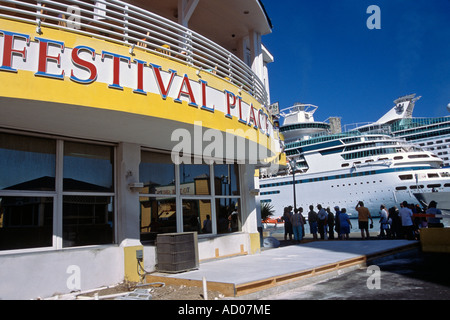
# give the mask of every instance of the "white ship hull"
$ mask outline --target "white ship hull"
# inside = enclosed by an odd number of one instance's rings
[[[284,122],[280,129],[285,138],[285,151],[291,169],[268,178],[262,175],[259,182],[261,202],[270,202],[274,209],[276,215],[282,215],[285,206],[302,207],[306,217],[310,205],[328,207],[334,212],[333,207],[346,208],[348,213],[356,217],[355,206],[362,200],[373,216],[379,216],[380,205],[385,205],[388,209],[395,206],[399,208],[401,202],[405,201],[411,204],[421,204],[417,198],[419,193],[426,203],[432,200],[438,201],[438,207],[443,210],[450,209],[450,169],[442,168],[443,160],[433,153],[389,134],[389,126],[394,120],[411,118],[415,102],[420,98],[413,94],[395,100],[395,106],[375,123],[368,124],[347,132],[341,132],[339,122],[335,119],[328,124],[314,121],[313,115],[317,107],[312,105],[296,104],[281,114],[284,118]],[[293,181],[293,170],[295,174],[295,185]]]
[[[295,174],[295,181],[296,206],[302,207],[305,216],[309,210],[309,205],[321,204],[324,208],[329,207],[333,210],[334,206],[347,209],[347,212],[356,215],[355,207],[359,201],[363,201],[366,207],[368,207],[372,215],[377,216],[379,213],[380,205],[384,204],[388,208],[395,206],[400,207],[400,203],[404,201],[415,204],[420,204],[413,192],[417,184],[415,179],[408,183],[401,183],[397,172],[384,168],[374,169],[367,171],[359,171],[360,176],[344,178],[336,178],[336,176],[351,174],[349,170],[346,174],[342,171],[335,174],[329,173],[325,176],[322,172],[322,181],[313,181],[321,178],[316,174]],[[276,214],[283,212],[283,208],[290,205],[294,206],[292,175],[287,175],[268,179],[260,179],[261,201],[269,201],[274,207]],[[426,186],[421,194],[430,200],[441,192],[434,192]],[[402,175],[408,174],[425,176],[429,170],[422,170],[401,171]],[[448,182],[448,178],[443,179],[435,178],[432,183],[443,185]],[[430,184],[431,180],[429,181],[419,181],[420,185]],[[370,174],[370,171],[377,172],[383,170],[387,172]],[[441,194],[449,194],[450,188],[445,188],[449,191]],[[438,172],[442,169],[437,169],[432,172]],[[275,185],[270,187],[267,185]]]

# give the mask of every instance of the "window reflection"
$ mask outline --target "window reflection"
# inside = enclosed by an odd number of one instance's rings
[[[56,142],[52,140],[40,138],[23,136],[3,133],[0,133],[0,167],[5,169],[0,171],[0,189],[9,190],[35,190],[44,191],[55,190],[55,171],[56,149]]]
[[[69,247],[87,245],[109,244],[113,243],[113,232],[114,228],[113,209],[113,197],[103,196],[63,196],[63,247]]]
[[[182,164],[175,166],[168,155],[147,151],[141,151],[140,181],[144,183],[145,189],[140,192],[140,204],[141,218],[140,222],[141,234],[141,241],[150,240],[155,240],[158,233],[175,232],[196,232],[200,234],[227,233],[242,231],[242,219],[240,209],[239,165],[235,164],[217,164],[213,165],[201,164]],[[176,198],[168,196],[177,194],[181,196],[181,208],[176,207]],[[180,190],[175,190],[175,177],[179,177]],[[211,171],[214,172],[214,179],[211,179]],[[211,192],[213,185],[215,192]],[[175,175],[176,170],[180,171]]]
[[[148,194],[175,195],[175,165],[172,163],[170,155],[169,155],[146,151],[141,152],[141,161],[139,169],[140,180],[139,181],[144,183],[145,190],[140,193]]]
[[[64,191],[77,191],[100,192],[109,192],[113,191],[113,147],[73,142],[65,142],[64,147]]]
[[[174,198],[140,197],[140,215],[141,241],[151,240],[155,240],[158,233],[172,233],[177,232],[176,227],[176,202]]]
[[[189,232],[191,231],[201,233],[212,233],[212,224],[207,220],[211,220],[211,201],[206,199],[202,200],[192,199],[185,199],[182,201],[183,211],[183,232]]]
[[[24,249],[29,248],[43,247],[52,246],[53,210],[53,198],[49,197],[18,197],[8,196],[6,197],[0,197],[0,250]]]
[[[210,166],[205,164],[201,165],[191,164],[180,164],[180,191],[182,195],[211,195],[210,180]]]
[[[242,231],[242,221],[241,216],[239,199],[235,198],[223,198],[219,199],[216,199],[216,213],[217,233],[226,233]]]
[[[222,164],[218,165],[214,165],[215,187],[215,194],[220,195],[237,196],[240,194],[239,183],[238,164]]]

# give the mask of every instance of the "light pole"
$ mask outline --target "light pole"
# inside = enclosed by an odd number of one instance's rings
[[[293,183],[293,187],[294,205],[294,209],[297,209],[296,203],[296,199],[295,182],[295,175],[296,161],[293,159],[292,158],[289,162],[292,171]]]

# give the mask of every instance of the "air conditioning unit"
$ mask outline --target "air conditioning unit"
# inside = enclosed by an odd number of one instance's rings
[[[160,272],[171,273],[178,273],[198,269],[199,265],[197,232],[186,232],[184,233],[174,233],[158,234],[156,241],[156,270]]]

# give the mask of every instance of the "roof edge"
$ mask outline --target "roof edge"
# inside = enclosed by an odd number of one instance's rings
[[[262,0],[257,0],[265,16],[269,26],[272,31],[273,27],[273,26],[270,18],[265,8],[263,2],[262,4]]]

